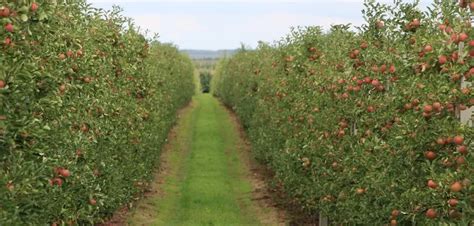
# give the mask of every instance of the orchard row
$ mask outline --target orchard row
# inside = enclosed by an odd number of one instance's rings
[[[460,113],[474,105],[471,82],[474,76],[474,34],[470,19],[473,14],[473,2],[463,1],[458,4],[451,1],[437,1],[427,10],[422,12],[416,4],[396,1],[392,6],[366,0],[363,15],[367,22],[355,31],[348,25],[335,25],[327,33],[317,26],[297,29],[274,45],[262,44],[255,50],[242,50],[232,58],[223,60],[218,66],[214,84],[214,93],[235,110],[243,122],[258,158],[267,163],[276,174],[276,182],[304,209],[314,214],[320,211],[333,222],[345,224],[402,225],[413,223],[424,225],[439,222],[467,225],[474,220],[474,180],[473,128],[460,122]]]
[[[136,194],[146,186],[169,130],[175,120],[175,111],[190,100],[194,90],[192,78],[193,68],[191,61],[179,53],[175,47],[146,39],[128,18],[122,17],[117,9],[107,12],[90,7],[84,0],[55,1],[49,0],[0,1],[0,76],[0,225],[33,225],[94,224],[111,215],[119,207],[129,203]]]

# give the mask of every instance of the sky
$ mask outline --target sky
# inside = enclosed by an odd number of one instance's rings
[[[361,13],[363,6],[363,0],[86,0],[97,8],[109,9],[114,5],[118,5],[124,10],[123,15],[132,18],[138,26],[153,33],[158,33],[160,42],[172,42],[181,49],[202,49],[211,50],[239,48],[242,43],[253,48],[259,41],[272,42],[281,38],[290,32],[290,27],[317,25],[327,29],[333,24],[348,24],[360,25],[364,22]]]

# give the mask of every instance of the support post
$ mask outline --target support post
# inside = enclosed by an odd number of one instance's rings
[[[329,226],[329,219],[321,214],[320,212],[319,214],[319,226]]]

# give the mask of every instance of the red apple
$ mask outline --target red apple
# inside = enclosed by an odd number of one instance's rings
[[[426,217],[431,219],[435,219],[437,217],[437,213],[435,209],[428,209],[426,212]]]
[[[461,136],[456,136],[453,138],[453,142],[457,145],[462,145],[464,141],[464,138]]]
[[[455,183],[454,181],[453,185],[452,183],[450,187],[451,192],[460,192],[462,190],[462,186],[461,182],[456,181]]]
[[[439,64],[443,65],[444,64],[447,62],[447,57],[444,55],[442,55],[438,57],[438,60]]]
[[[14,32],[14,27],[11,23],[7,23],[9,24],[5,25],[5,29],[6,31],[11,33]]]
[[[0,17],[9,17],[10,15],[10,9],[8,7],[4,7],[0,9]]]
[[[423,107],[423,111],[427,113],[429,113],[433,111],[433,107],[430,105],[426,105]]]
[[[432,151],[429,151],[425,152],[425,158],[427,158],[429,160],[434,160],[437,156],[438,155],[434,152]]]
[[[456,199],[449,199],[448,202],[449,206],[454,207],[456,207],[458,204],[458,200]]]
[[[457,151],[462,154],[464,155],[468,154],[468,150],[467,146],[463,145],[461,145],[457,147]]]
[[[424,48],[424,52],[431,52],[433,49],[431,45],[426,45]]]
[[[67,177],[69,177],[71,175],[69,170],[67,169],[60,169],[59,172],[60,175],[66,178]]]
[[[466,41],[469,37],[466,33],[462,32],[464,33],[460,33],[458,37],[458,40],[462,42]]]
[[[428,180],[427,185],[428,187],[432,189],[436,189],[438,187],[437,183],[432,180]]]
[[[32,3],[30,8],[32,12],[36,12],[38,10],[39,6],[36,2],[34,2]]]

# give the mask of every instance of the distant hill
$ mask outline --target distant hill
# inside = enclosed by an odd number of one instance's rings
[[[221,58],[227,56],[232,56],[238,50],[215,50],[217,51],[209,50],[195,50],[185,49],[180,51],[186,53],[193,59],[214,59]]]

